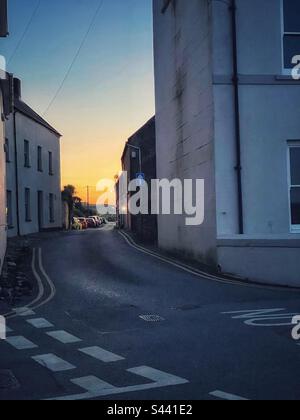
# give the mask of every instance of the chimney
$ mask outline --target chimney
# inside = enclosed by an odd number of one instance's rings
[[[13,82],[14,86],[14,95],[15,99],[17,99],[21,100],[21,80],[17,78],[14,78]]]

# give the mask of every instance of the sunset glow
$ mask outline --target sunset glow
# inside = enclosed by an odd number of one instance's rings
[[[120,171],[120,158],[126,140],[147,120],[154,114],[151,0],[105,1],[72,68],[53,104],[44,116],[63,135],[61,144],[62,162],[62,185],[69,184],[75,185],[78,193],[85,201],[87,186],[91,189],[91,203],[96,199],[92,191],[101,178],[113,178]],[[4,42],[0,41],[2,50],[8,62],[8,70],[23,80],[22,96],[37,112],[43,115],[60,86],[93,18],[99,2],[95,0],[86,1],[56,0],[50,2],[43,0],[37,10],[38,0],[13,0],[9,1],[11,36]],[[27,31],[26,26],[35,12]]]

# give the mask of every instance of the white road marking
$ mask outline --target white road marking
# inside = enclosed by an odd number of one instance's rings
[[[65,331],[53,331],[51,332],[47,332],[46,334],[51,337],[64,344],[69,344],[78,343],[82,341],[82,340],[69,333]]]
[[[29,340],[22,336],[15,336],[11,337],[7,337],[6,342],[18,350],[25,350],[37,348],[38,346],[33,343]]]
[[[185,381],[182,383],[187,383],[188,381],[182,379],[175,376],[156,369],[151,368],[146,366],[142,366],[136,368],[128,369],[128,372],[132,373],[136,375],[141,376],[150,380],[157,383],[163,384],[164,382],[165,386],[177,385],[179,383],[177,382]]]
[[[115,387],[109,383],[105,382],[98,378],[94,376],[88,376],[86,377],[80,378],[72,380],[70,381],[74,384],[94,394],[96,394],[105,390],[111,390],[115,389]]]
[[[220,391],[213,391],[215,392],[211,392],[210,395],[216,398],[224,400],[233,401],[248,401],[248,400],[242,397],[235,395],[227,393]]]
[[[53,282],[48,275],[45,270],[43,266],[42,259],[42,250],[43,249],[39,248],[39,266],[40,270],[45,278],[49,286],[51,291],[49,296],[43,301],[39,303],[39,304],[35,306],[35,309],[40,308],[40,307],[45,305],[51,301],[55,297],[56,293],[56,288]]]
[[[38,329],[54,328],[53,327],[55,326],[46,320],[47,319],[41,318],[37,318],[35,319],[31,319],[27,320],[27,324],[28,323],[34,327]]]
[[[83,388],[86,392],[79,394],[54,398],[51,400],[72,401],[96,398],[105,396],[122,394],[127,393],[144,391],[163,387],[181,385],[189,383],[187,380],[146,366],[142,366],[127,370],[129,372],[147,379],[156,380],[157,382],[133,386],[121,387],[116,387],[103,381],[100,379],[93,376],[90,376],[74,379],[70,382]]]
[[[33,361],[34,360],[42,366],[54,372],[60,372],[72,370],[77,368],[75,366],[60,358],[53,354],[46,354],[44,355],[40,355],[32,357]]]
[[[273,309],[268,309],[248,310],[228,312],[223,312],[222,315],[231,315],[232,319],[241,319],[245,324],[249,326],[260,327],[274,327],[289,326],[293,325],[293,317],[298,313],[279,313],[287,310],[283,308],[275,308]],[[289,322],[285,322],[286,319]]]
[[[21,308],[15,308],[14,310],[18,316],[25,317],[35,315],[35,312],[29,308],[25,307]]]
[[[38,286],[39,291],[37,297],[27,306],[32,306],[38,302],[39,302],[41,298],[42,298],[45,292],[45,289],[42,281],[36,270],[35,265],[36,267],[36,263],[37,257],[36,259],[37,250],[35,247],[33,250],[32,267],[32,269],[33,273],[37,280]]]
[[[108,363],[124,360],[124,358],[120,356],[103,349],[99,347],[95,346],[96,347],[91,347],[87,348],[79,349],[79,351],[85,354],[103,362]]]

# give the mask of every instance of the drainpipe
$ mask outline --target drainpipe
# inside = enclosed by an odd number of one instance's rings
[[[232,16],[232,39],[233,81],[234,89],[235,111],[235,125],[236,147],[236,164],[235,168],[237,176],[238,209],[239,229],[239,234],[244,234],[244,226],[243,203],[242,173],[241,154],[241,138],[240,115],[239,85],[238,60],[237,35],[236,4],[236,0],[232,0],[230,8]]]
[[[18,160],[17,141],[17,137],[16,118],[16,111],[13,112],[14,131],[14,135],[15,161],[15,169],[16,189],[16,205],[17,225],[17,233],[19,237],[20,235],[20,223],[19,204],[19,183],[18,164]]]

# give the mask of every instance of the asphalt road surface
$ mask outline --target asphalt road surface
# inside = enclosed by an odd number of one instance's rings
[[[8,329],[7,340],[0,341],[0,399],[103,399],[146,400],[300,399],[300,346],[291,336],[293,315],[300,313],[300,292],[227,283],[202,278],[138,250],[131,245],[109,224],[104,229],[79,232],[48,234],[34,240],[33,270],[39,286],[39,293],[32,303],[10,315],[7,321]],[[5,373],[11,380],[4,386]]]

